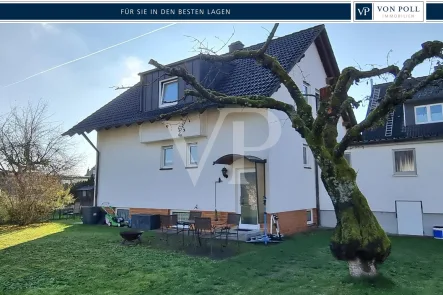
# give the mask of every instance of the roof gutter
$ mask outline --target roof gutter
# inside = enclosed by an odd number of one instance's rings
[[[438,135],[440,136],[429,136],[421,137],[397,138],[382,140],[378,140],[364,141],[354,142],[349,145],[349,147],[353,147],[356,148],[365,146],[376,145],[390,144],[397,143],[405,143],[424,142],[422,141],[428,142],[439,141],[443,140],[443,135]]]
[[[93,206],[97,206],[98,188],[98,181],[99,165],[100,153],[98,149],[97,148],[86,135],[83,131],[81,134],[95,150],[96,152],[96,166],[94,178],[94,195]]]

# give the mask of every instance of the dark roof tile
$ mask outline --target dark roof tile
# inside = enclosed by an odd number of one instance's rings
[[[132,87],[92,114],[62,135],[69,135],[80,134],[86,132],[136,123],[152,120],[161,115],[173,114],[178,111],[185,105],[181,104],[171,107],[144,112],[140,111],[141,88],[139,82]],[[276,77],[271,74],[271,72],[257,64],[256,61],[248,59],[240,59],[232,62],[233,68],[229,74],[214,87],[215,90],[230,95],[262,95],[271,96],[278,88],[280,83]],[[273,40],[268,48],[267,53],[277,58],[287,72],[303,57],[306,51],[324,29],[324,25],[320,25],[287,35]],[[216,107],[214,103],[208,103],[204,105],[193,105],[192,109]],[[260,43],[244,49],[258,49],[262,47],[264,43]]]
[[[387,122],[385,122],[383,126],[363,132],[362,137],[362,143],[366,143],[383,142],[401,140],[409,140],[422,138],[443,137],[443,123],[438,123],[404,126],[404,118],[403,105],[400,105],[395,108],[393,120],[392,136],[386,136],[386,126]],[[423,89],[416,93],[412,99],[407,101],[406,103],[415,103],[420,101],[425,102],[425,101],[440,97],[443,99],[443,79],[440,79],[433,82]],[[380,88],[379,101],[384,97],[387,89],[392,83],[384,83],[373,86],[371,98],[369,104],[370,107],[374,98],[374,91]],[[422,81],[425,77],[408,79],[402,86],[406,89],[410,89]],[[367,116],[371,109],[368,107]]]

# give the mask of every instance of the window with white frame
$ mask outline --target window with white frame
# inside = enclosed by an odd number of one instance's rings
[[[307,82],[303,82],[303,94],[306,101],[309,102],[309,95],[308,97],[309,91],[309,86],[310,86]]]
[[[415,150],[416,149],[405,149],[403,150],[393,150],[394,166],[394,175],[416,175],[417,171],[416,167]]]
[[[163,147],[162,148],[162,153],[161,160],[162,158],[161,164],[161,168],[164,169],[172,169],[173,165],[173,146],[165,146]]]
[[[189,143],[187,146],[187,166],[190,167],[197,167],[198,165],[198,148],[197,143]]]
[[[159,82],[159,99],[160,97],[159,103],[159,107],[163,107],[170,106],[177,104],[178,98],[178,78],[169,78],[171,79],[166,79]]]
[[[440,104],[423,105],[419,106],[415,106],[414,110],[415,114],[415,123],[418,124],[423,124],[439,122],[443,122],[443,103],[438,103]]]
[[[344,158],[345,158],[349,165],[350,167],[351,165],[351,153],[349,152],[345,152],[344,154]]]
[[[171,210],[170,214],[173,215],[177,215],[177,221],[179,222],[188,221],[190,216],[190,211],[186,210]],[[187,225],[175,225],[171,227],[174,227],[186,229],[190,227]]]
[[[307,224],[310,225],[308,224],[313,224],[313,210],[311,209],[307,210],[306,209],[307,219]]]
[[[308,153],[309,149],[308,146],[305,144],[304,143],[302,152],[303,158],[303,166],[306,168],[310,168],[310,166],[309,151]]]
[[[122,218],[126,221],[130,220],[129,219],[130,213],[129,215],[130,211],[129,208],[116,208],[115,210],[115,214],[117,217],[121,217]]]

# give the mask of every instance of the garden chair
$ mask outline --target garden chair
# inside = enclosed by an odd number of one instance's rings
[[[226,245],[228,242],[229,236],[236,236],[237,246],[239,246],[239,225],[241,217],[241,214],[232,213],[228,213],[227,220],[226,224],[218,228],[220,235],[222,235],[226,237]]]
[[[212,225],[211,218],[207,217],[197,217],[196,216],[194,225],[195,227],[195,234],[196,234],[199,245],[201,246],[201,238],[206,238],[210,240],[210,248],[211,254],[212,256],[213,241],[216,237],[216,233],[214,228]],[[195,241],[195,236],[194,239]]]
[[[189,215],[189,219],[188,236],[191,231],[195,234],[195,218],[200,218],[202,216],[202,212],[200,211],[191,211]]]
[[[168,243],[169,237],[169,235],[173,233],[177,234],[179,233],[177,225],[178,221],[178,216],[176,215],[160,215],[160,228],[163,234],[165,234],[166,238],[166,242]]]
[[[71,212],[68,212],[68,216],[72,216],[75,219],[77,215],[80,216],[81,210],[81,203],[79,202],[75,202],[74,206]]]

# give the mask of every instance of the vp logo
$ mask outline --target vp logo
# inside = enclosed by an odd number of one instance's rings
[[[355,19],[358,20],[372,20],[372,3],[356,3],[355,6]]]
[[[372,10],[368,7],[364,7],[360,9],[357,9],[360,16],[365,16]]]

